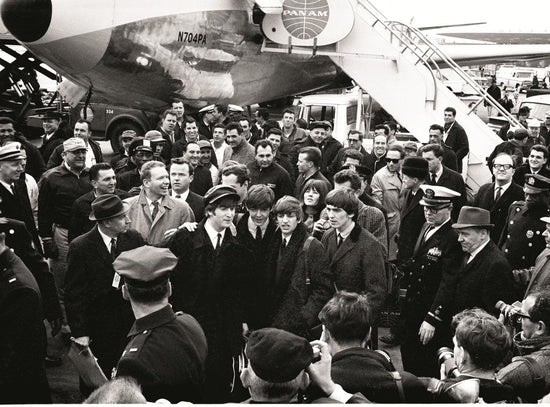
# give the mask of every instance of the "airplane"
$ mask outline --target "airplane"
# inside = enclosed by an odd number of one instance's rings
[[[90,91],[105,97],[114,103],[151,110],[166,106],[172,98],[177,97],[196,109],[211,103],[251,104],[322,89],[350,85],[350,77],[328,56],[288,52],[262,52],[266,37],[273,34],[270,21],[293,3],[307,3],[307,0],[178,0],[157,0],[154,4],[145,0],[2,0],[1,18],[10,33],[26,48],[69,80],[60,89],[74,104]],[[527,45],[493,44],[443,44],[448,55],[460,64],[472,64],[524,58],[540,58],[550,54],[550,48],[547,44]],[[349,26],[343,17],[336,17],[331,27]],[[349,0],[339,0],[338,9],[344,9]],[[313,3],[327,4],[335,0],[317,0]],[[295,45],[301,41],[295,38]]]

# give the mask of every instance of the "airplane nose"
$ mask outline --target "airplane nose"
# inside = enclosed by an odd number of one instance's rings
[[[3,0],[0,11],[1,18],[6,27],[17,40],[24,42],[34,42],[44,36],[48,29],[52,18],[52,7],[51,0]]]

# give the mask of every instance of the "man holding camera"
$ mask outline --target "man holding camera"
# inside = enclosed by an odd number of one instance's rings
[[[436,350],[450,341],[451,335],[448,328],[451,316],[449,312],[456,278],[461,263],[462,249],[457,239],[459,234],[452,228],[451,214],[453,207],[451,200],[460,194],[443,186],[429,185],[421,185],[424,195],[420,203],[423,207],[426,220],[417,240],[412,258],[403,264],[402,269],[404,274],[401,284],[401,314],[404,326],[404,333],[401,351],[404,369],[419,376],[435,377],[439,371],[436,359]]]
[[[543,288],[539,291],[534,291],[523,300],[521,310],[514,315],[521,323],[522,331],[517,333],[514,338],[514,346],[521,356],[514,358],[510,364],[501,369],[496,377],[503,383],[513,386],[516,394],[521,397],[524,402],[535,403],[550,391],[550,289]]]

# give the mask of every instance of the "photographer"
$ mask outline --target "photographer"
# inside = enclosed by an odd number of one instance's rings
[[[530,293],[522,303],[521,311],[514,314],[521,323],[522,331],[517,333],[514,338],[514,345],[516,350],[521,356],[514,358],[511,363],[500,370],[497,376],[498,380],[513,387],[517,395],[527,402],[534,403],[545,395],[550,392],[550,335],[549,331],[550,317],[550,289],[546,288]]]
[[[244,403],[299,403],[304,401],[300,393],[309,385],[310,380],[318,386],[328,398],[324,397],[318,400],[308,401],[314,403],[369,403],[361,394],[352,395],[343,390],[341,386],[334,383],[330,377],[331,357],[326,343],[319,341],[315,341],[310,344],[307,340],[288,332],[274,328],[265,328],[251,332],[245,351],[249,363],[242,371],[240,377],[243,384],[250,392],[251,398]],[[319,351],[320,360],[314,363],[314,348]]]
[[[325,305],[319,314],[319,318],[323,325],[323,331],[322,340],[327,343],[332,357],[331,375],[334,381],[342,386],[347,392],[354,393],[359,392],[373,402],[391,403],[404,402],[427,402],[427,395],[425,389],[417,378],[408,372],[397,373],[388,356],[376,351],[366,348],[367,338],[370,330],[370,326],[367,319],[368,309],[367,299],[365,295],[351,292],[340,291]]]
[[[457,377],[448,378],[444,377],[442,381],[430,386],[429,390],[434,394],[435,401],[440,403],[453,402],[476,402],[478,397],[489,403],[505,400],[512,400],[514,395],[511,386],[504,385],[495,379],[496,370],[510,350],[511,344],[511,339],[505,327],[494,317],[479,309],[462,311],[453,318],[453,323],[458,322],[453,340],[454,346],[454,358],[459,373]],[[479,380],[479,386],[470,387],[472,378]]]

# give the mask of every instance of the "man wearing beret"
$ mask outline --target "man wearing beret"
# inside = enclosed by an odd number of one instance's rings
[[[251,333],[246,346],[245,352],[249,362],[248,366],[243,369],[240,375],[243,385],[249,390],[251,398],[245,403],[299,403],[303,401],[300,392],[305,390],[311,382],[326,396],[321,399],[308,401],[312,403],[369,403],[361,393],[353,395],[343,390],[341,386],[333,382],[330,372],[331,366],[331,357],[328,346],[325,342],[317,341],[310,343],[305,339],[286,331],[274,328],[264,328]],[[313,345],[319,353],[320,360],[312,365],[313,357]]]
[[[418,236],[412,258],[405,262],[401,267],[403,274],[400,287],[404,293],[400,296],[401,313],[404,329],[401,351],[404,369],[418,376],[429,377],[437,377],[439,370],[437,359],[437,350],[451,342],[452,336],[448,329],[451,321],[450,307],[454,290],[454,283],[457,276],[463,255],[462,249],[458,241],[458,234],[451,226],[452,198],[459,196],[457,192],[441,186],[425,185],[421,185],[424,195],[420,203],[423,207],[426,221]]]
[[[115,273],[112,262],[120,253],[144,245],[144,240],[138,232],[129,228],[130,221],[127,215],[128,208],[115,194],[104,194],[92,202],[90,220],[97,222],[92,230],[74,239],[69,246],[67,273],[65,280],[65,297],[67,317],[72,334],[80,346],[89,346],[106,376],[110,377],[111,369],[115,367],[125,343],[125,336],[132,323],[131,309],[123,299],[115,279]]]
[[[169,276],[171,271],[177,263],[177,259],[168,249],[143,246],[123,253],[115,260],[113,267],[123,280],[122,293],[125,300],[129,301],[136,319],[128,334],[129,341],[118,363],[116,377],[130,376],[138,381],[145,397],[150,403],[162,398],[175,404],[181,401],[201,402],[204,394],[204,375],[207,346],[206,338],[197,320],[190,315],[181,313],[175,313],[168,302],[172,289]]]
[[[530,277],[530,270],[535,264],[536,257],[547,247],[543,234],[547,225],[539,219],[550,215],[550,210],[548,206],[548,201],[550,194],[550,179],[538,174],[526,174],[524,188],[525,201],[517,201],[511,204],[508,212],[508,216],[500,238],[499,244],[514,272],[519,297],[522,297]]]
[[[247,332],[246,309],[250,302],[251,268],[254,263],[251,252],[236,240],[229,230],[235,214],[235,208],[240,198],[233,186],[219,185],[210,189],[204,197],[206,219],[199,223],[194,233],[182,228],[175,233],[169,245],[170,250],[178,257],[179,261],[172,273],[173,291],[171,302],[176,310],[182,310],[194,316],[202,326],[208,341],[208,357],[206,367],[206,383],[208,390],[205,402],[214,403],[225,402],[229,400],[231,388],[239,381],[233,369],[233,358],[241,353],[242,343],[242,335]]]
[[[451,316],[466,309],[476,307],[481,308],[493,315],[498,316],[498,312],[495,308],[497,301],[503,301],[508,304],[519,298],[514,291],[514,282],[510,265],[504,255],[490,239],[490,230],[493,226],[490,221],[490,212],[484,209],[466,206],[461,209],[457,222],[452,227],[458,231],[458,240],[462,247],[464,254],[456,282],[456,288],[453,297]]]

